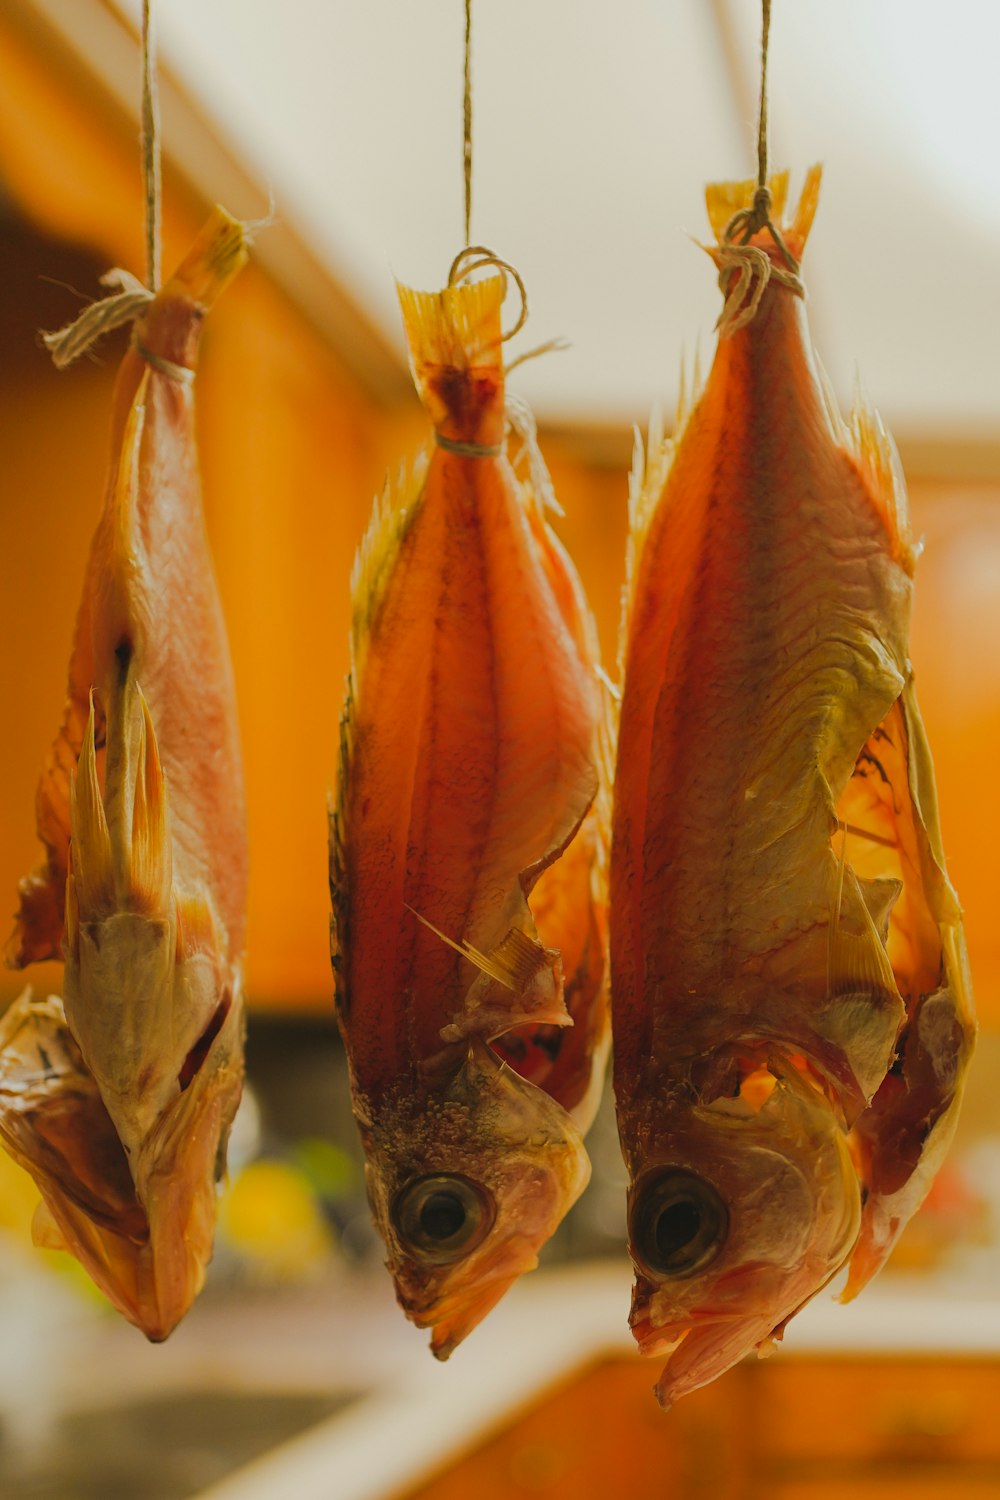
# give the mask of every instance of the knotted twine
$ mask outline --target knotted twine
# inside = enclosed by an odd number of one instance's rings
[[[145,206],[146,284],[123,268],[113,268],[100,278],[100,285],[119,290],[90,304],[78,317],[59,330],[40,334],[57,369],[63,369],[88,352],[103,335],[127,323],[134,324],[156,295],[160,280],[160,243],[161,173],[158,94],[156,85],[155,42],[151,14],[151,0],[143,0],[141,27],[142,85],[141,114],[141,151]],[[194,371],[165,359],[144,347],[133,330],[133,345],[148,364],[180,383],[190,383],[194,377]]]
[[[510,340],[524,327],[528,316],[528,299],[523,279],[515,267],[487,247],[467,245],[456,257],[449,271],[447,286],[453,287],[468,281],[476,272],[496,268],[504,281],[504,300],[509,289],[508,276],[513,279],[520,298],[520,311],[512,326],[500,335],[501,344]],[[551,479],[538,447],[535,420],[527,404],[520,398],[506,394],[505,399],[505,415],[508,429],[519,437],[528,460],[530,483],[542,507],[557,514],[563,514],[554,495]],[[453,439],[435,431],[435,443],[447,452],[470,458],[498,457],[503,452],[504,444],[489,445]],[[505,375],[526,361],[548,352],[568,348],[566,341],[555,338],[519,355],[505,367]]]
[[[719,284],[726,300],[717,325],[720,339],[730,337],[754,319],[767,286],[772,278],[801,298],[805,295],[799,264],[788,248],[779,229],[771,217],[772,198],[767,183],[768,152],[767,73],[770,21],[770,0],[762,0],[761,76],[757,141],[758,172],[756,188],[751,206],[734,214],[724,230],[721,243],[714,255],[719,271]],[[777,265],[765,249],[748,242],[764,228],[768,231],[786,266]]]

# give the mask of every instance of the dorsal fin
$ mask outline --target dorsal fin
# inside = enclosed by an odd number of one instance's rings
[[[415,515],[423,494],[428,458],[426,451],[419,454],[410,466],[401,465],[395,480],[387,475],[382,491],[375,499],[371,517],[355,556],[351,576],[351,669],[355,687],[360,686],[369,634],[400,546]]]
[[[912,576],[917,555],[910,528],[907,494],[898,452],[890,434],[858,381],[848,424],[846,446],[856,460],[867,482],[867,487],[890,540],[894,559]]]

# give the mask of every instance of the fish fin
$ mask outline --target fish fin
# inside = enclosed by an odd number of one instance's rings
[[[887,943],[890,918],[893,907],[903,888],[903,883],[900,879],[889,876],[869,878],[858,878],[858,885],[866,907],[881,941],[883,945]]]
[[[386,585],[408,529],[418,510],[423,494],[429,455],[423,451],[408,468],[402,464],[395,479],[387,475],[381,494],[376,496],[368,526],[356,553],[351,574],[351,625],[350,634],[351,672],[354,684],[360,683],[369,637],[378,613]]]
[[[867,482],[867,487],[890,540],[893,558],[912,576],[917,556],[910,527],[907,493],[899,456],[893,439],[858,381],[847,430],[846,446],[856,460]]]
[[[71,1251],[67,1239],[44,1199],[40,1199],[33,1212],[30,1229],[32,1243],[36,1248],[59,1251]]]
[[[808,239],[818,206],[822,176],[822,164],[813,164],[808,170],[795,212],[790,227],[800,246],[804,247]],[[783,216],[783,210],[776,207],[774,212]]]
[[[178,962],[191,957],[196,953],[204,953],[214,956],[226,950],[220,922],[208,893],[203,891],[195,894],[176,894],[176,947]]]
[[[722,242],[726,228],[735,214],[752,207],[757,184],[753,178],[740,181],[727,181],[708,185],[705,190],[706,206],[710,225],[718,241]],[[783,219],[790,173],[786,170],[768,177],[768,187],[771,193],[771,213],[776,223]]]
[[[172,856],[166,790],[152,719],[136,676],[134,659],[130,659],[122,679],[112,687],[112,700],[107,707],[107,753],[103,806],[112,860],[117,908],[162,916],[169,910],[172,885]],[[91,920],[108,914],[102,909],[88,912]],[[77,888],[82,911],[86,906],[83,891]]]
[[[858,1107],[870,1101],[888,1072],[905,1015],[905,1007],[896,983],[890,960],[853,870],[848,865],[843,900],[850,917],[835,923],[832,914],[828,947],[828,998],[823,1008],[822,1034],[842,1051],[852,1071],[859,1093]]]
[[[629,479],[628,516],[628,534],[626,554],[626,577],[622,595],[622,608],[619,632],[618,655],[619,680],[623,678],[625,653],[629,636],[633,599],[644,544],[673,460],[675,445],[673,439],[664,437],[661,411],[655,406],[650,415],[647,441],[644,445],[639,427],[634,430],[633,459]]]
[[[90,686],[93,674],[88,603],[85,597],[77,622],[70,671],[69,692],[60,729],[50,749],[35,793],[36,831],[47,852],[43,861],[17,885],[19,902],[13,931],[4,950],[4,960],[10,968],[20,968],[34,962],[60,958],[64,932],[65,884],[69,864],[71,831],[71,787],[86,730],[90,703]],[[98,738],[103,737],[103,716],[98,706]]]
[[[67,882],[67,927],[71,916],[74,936],[78,928],[80,905],[87,914],[103,914],[112,910],[115,902],[115,875],[110,836],[96,765],[94,700],[91,694],[90,710],[76,773],[71,782],[70,807],[72,837],[71,848],[71,882]]]
[[[525,990],[540,970],[554,956],[537,939],[530,936],[521,929],[513,926],[504,936],[490,955],[496,969],[509,977],[509,987],[517,991]]]
[[[507,289],[504,276],[490,276],[483,279],[450,286],[437,293],[420,292],[397,283],[397,288],[414,376],[419,389],[424,392],[425,372],[428,367],[449,367],[461,371],[469,368],[502,370],[500,309]]]
[[[515,454],[508,454],[512,467],[518,475],[520,497],[525,506],[536,511],[539,520],[543,525],[546,514],[564,517],[565,513],[556,497],[551,477],[538,443],[537,425],[529,404],[520,397],[507,394],[505,401],[505,413],[508,429],[519,440],[520,448]]]
[[[335,1002],[339,1016],[346,1019],[348,1004],[344,968],[348,937],[348,883],[346,853],[346,810],[348,803],[348,788],[353,740],[353,675],[349,673],[346,680],[344,701],[339,724],[339,758],[336,791],[328,796],[328,867],[331,902],[330,935],[330,954],[335,984]]]
[[[682,357],[675,425],[672,436],[664,437],[662,411],[655,405],[650,414],[647,442],[644,446],[639,428],[634,429],[633,459],[629,477],[628,534],[626,561],[626,579],[622,597],[622,613],[619,636],[619,675],[623,672],[625,647],[627,639],[636,577],[649,526],[665,487],[679,441],[701,398],[703,386],[699,353],[696,348],[689,377],[686,362]]]
[[[135,778],[133,796],[131,842],[130,894],[133,905],[142,910],[161,912],[168,906],[172,885],[172,863],[166,789],[155,733],[148,705],[140,689],[136,686],[139,712]]]
[[[541,944],[517,928],[512,928],[488,955],[464,940],[456,942],[408,904],[407,909],[427,928],[453,950],[469,960],[481,972],[508,989],[516,992],[529,984],[546,959],[547,951]]]
[[[557,951],[545,947],[536,937],[516,926],[510,928],[489,952],[485,953],[467,941],[456,942],[408,905],[415,917],[449,947],[472,963],[479,972],[465,999],[464,1008],[439,1033],[446,1043],[477,1036],[490,1040],[520,1025],[531,1023],[565,1026],[573,1024],[563,1001],[560,957]],[[512,998],[500,998],[492,988],[496,983]]]
[[[831,434],[835,442],[842,446],[849,446],[851,440],[849,427],[844,421],[833,385],[829,375],[814,349],[813,359],[824,411],[830,426]]]
[[[887,952],[869,908],[863,898],[851,903],[854,911],[860,919],[861,932],[849,932],[842,921],[831,921],[830,944],[830,988],[833,993],[863,992],[872,989],[881,989],[892,995],[897,993],[896,981]],[[852,884],[858,884],[852,870]]]

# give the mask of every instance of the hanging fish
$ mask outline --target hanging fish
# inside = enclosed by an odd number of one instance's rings
[[[215,1190],[243,1077],[240,963],[244,945],[247,865],[243,781],[231,665],[205,530],[195,458],[193,382],[202,317],[247,258],[242,226],[217,209],[178,270],[139,316],[116,383],[109,486],[90,552],[71,659],[66,713],[38,787],[37,820],[46,860],[25,882],[8,958],[16,965],[64,955],[64,1002],[23,994],[0,1027],[0,1138],[42,1191],[35,1238],[71,1249],[115,1305],[153,1340],[166,1337],[200,1290],[213,1239]]]
[[[707,191],[725,305],[713,368],[696,402],[680,411],[673,443],[653,433],[632,479],[630,560],[611,864],[611,950],[616,1092],[620,1133],[629,1173],[629,1241],[636,1272],[631,1324],[643,1353],[670,1353],[656,1392],[665,1406],[779,1335],[784,1322],[858,1251],[857,1285],[876,1267],[900,1223],[917,1205],[950,1134],[973,1033],[958,907],[944,872],[929,759],[914,702],[907,634],[914,558],[898,461],[877,416],[862,407],[845,426],[810,353],[797,265],[818,203],[819,169],[812,170],[791,223],[733,236],[750,214],[753,184],[727,184]],[[772,180],[773,219],[781,224],[788,177]]]
[[[590,1175],[581,1137],[594,1112],[606,1042],[600,815],[595,809],[602,696],[591,629],[574,571],[541,516],[548,483],[528,424],[520,423],[531,474],[520,480],[505,455],[505,410],[500,318],[505,279],[495,275],[432,295],[399,289],[416,382],[435,428],[435,447],[377,507],[354,569],[352,670],[344,718],[338,803],[331,820],[331,878],[339,1022],[350,1062],[354,1107],[365,1147],[370,1201],[402,1308],[418,1326],[432,1328],[432,1350],[444,1359],[535,1259]]]

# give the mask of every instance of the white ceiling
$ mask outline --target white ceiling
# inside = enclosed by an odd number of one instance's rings
[[[515,378],[542,418],[570,422],[644,419],[653,399],[674,402],[681,349],[708,351],[719,302],[711,266],[690,240],[708,235],[701,198],[705,181],[752,173],[759,0],[474,0],[474,236],[520,267],[533,311],[520,348],[563,334],[572,348],[526,366]],[[1000,3],[986,0],[773,0],[771,66],[771,162],[793,168],[793,188],[814,159],[825,163],[824,195],[805,266],[815,342],[845,400],[857,366],[873,399],[902,433],[997,438],[1000,427]],[[461,136],[462,0],[158,0],[160,54],[261,185],[261,208],[271,188],[279,215],[307,236],[320,257],[402,355],[393,278],[438,288],[462,239]],[[139,0],[113,0],[134,19]]]

